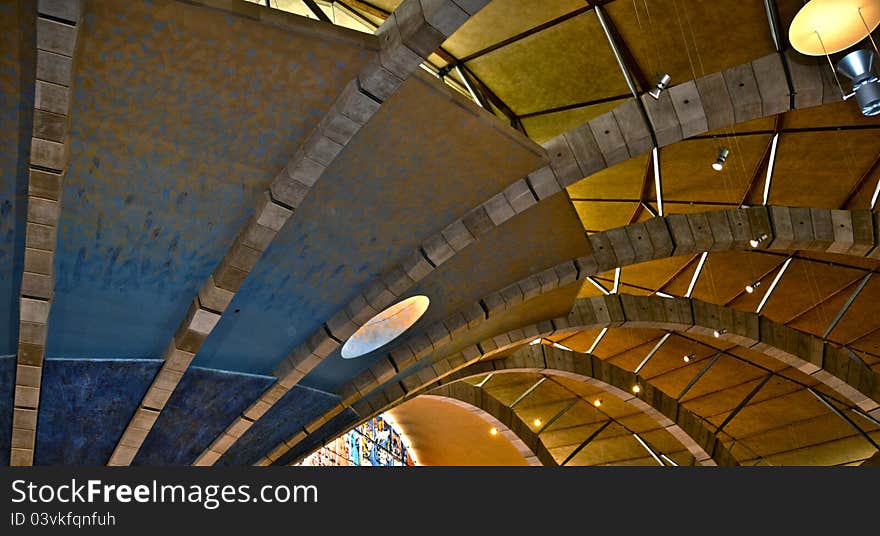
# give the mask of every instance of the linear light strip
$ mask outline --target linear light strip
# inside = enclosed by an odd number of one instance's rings
[[[530,387],[515,400],[511,403],[509,407],[511,409],[524,399],[542,384],[548,378],[542,377]]]
[[[655,146],[652,151],[655,190],[657,197],[657,203],[659,216],[664,216],[661,175],[659,157],[659,149]]]
[[[670,465],[673,466],[677,467],[680,465],[665,454],[660,454],[660,457]]]
[[[600,332],[590,347],[587,351],[588,354],[592,354],[603,338],[607,332],[609,328],[605,327]]]
[[[773,173],[775,165],[776,154],[779,137],[779,133],[776,133],[773,138],[771,144],[771,149],[765,181],[763,196],[763,204],[765,207],[768,203]]]
[[[657,217],[658,213],[651,207],[649,203],[645,202],[641,202],[641,206],[650,213],[653,217]]]
[[[784,263],[783,265],[776,275],[766,292],[756,310],[756,313],[760,313],[771,295],[775,289],[781,278],[785,272],[792,261],[792,257],[789,257]]]
[[[655,295],[663,298],[667,298],[669,299],[674,298],[674,296],[664,292],[660,291],[655,291]]]
[[[654,451],[637,433],[632,433],[635,438],[642,446],[655,460],[660,466],[666,466],[663,462]]]
[[[613,290],[612,288],[611,294],[617,294],[619,290],[621,272],[621,268],[617,267],[615,270],[614,281]]]
[[[482,388],[494,375],[494,373],[489,373],[487,376],[476,385],[478,388]]]
[[[838,312],[823,334],[823,339],[827,339],[829,335],[834,329],[856,299],[860,294],[872,276],[872,272],[865,275],[856,288]]]
[[[637,375],[640,371],[656,353],[660,348],[664,345],[671,335],[671,333],[666,333],[657,343],[646,356],[640,364],[636,368],[633,372]]]
[[[552,345],[553,346],[560,349],[573,352],[573,351],[575,351],[570,348],[556,342],[553,342]]]
[[[872,210],[874,209],[878,199],[879,196],[880,198],[880,180],[879,178],[871,199],[870,208]]]
[[[690,298],[693,291],[703,268],[708,252],[703,252],[700,258],[697,266],[690,282],[688,289],[684,296],[686,298]]]
[[[605,295],[609,295],[610,293],[606,288],[597,281],[591,276],[588,276],[585,278]]]
[[[456,71],[463,82],[466,88],[470,94],[473,100],[481,107],[483,107],[479,98],[477,94],[462,71],[459,65],[455,66]]]

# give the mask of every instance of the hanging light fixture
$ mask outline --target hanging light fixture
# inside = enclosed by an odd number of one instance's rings
[[[876,58],[875,53],[880,54],[870,34],[880,23],[880,2],[863,0],[812,0],[803,6],[795,16],[789,29],[789,40],[794,48],[804,54],[814,56],[825,56],[844,100],[855,96],[864,116],[880,115],[880,79],[871,71]],[[846,50],[865,39],[869,39],[874,50],[857,50],[846,55],[835,67],[831,61],[830,54]],[[852,92],[845,94],[836,73],[840,73],[852,80]]]
[[[718,153],[716,160],[712,165],[712,168],[716,171],[721,171],[727,158],[729,154],[729,150],[726,148],[721,148]]]
[[[717,329],[713,331],[713,336],[716,338],[720,338],[723,334],[727,333],[727,329],[723,328],[719,329]]]
[[[746,286],[745,287],[745,291],[750,294],[752,294],[755,290],[755,289],[761,285],[761,281],[756,281]]]
[[[660,79],[657,83],[655,87],[648,91],[649,95],[656,100],[658,100],[661,92],[668,87],[669,82],[671,81],[671,77],[668,73],[664,73]]]
[[[753,239],[751,239],[749,243],[752,248],[756,248],[768,238],[767,233],[763,233]]]

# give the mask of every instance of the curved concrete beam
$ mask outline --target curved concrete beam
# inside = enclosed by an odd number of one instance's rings
[[[476,414],[482,419],[496,428],[500,434],[510,441],[517,450],[531,466],[557,466],[558,464],[540,440],[538,435],[513,411],[481,388],[462,382],[443,386],[422,397],[436,398],[456,405]]]
[[[31,140],[27,200],[24,267],[20,289],[19,332],[10,461],[10,466],[32,466],[33,462],[42,373],[48,322],[54,287],[54,256],[61,205],[62,185],[67,164],[70,102],[73,60],[75,52],[80,9],[78,0],[61,0],[54,2],[38,2],[36,22],[36,70],[33,133]]]
[[[705,424],[703,420],[682,406],[677,400],[645,381],[639,380],[635,374],[592,355],[567,351],[544,345],[526,346],[504,359],[482,361],[469,365],[438,381],[441,388],[467,378],[493,373],[529,372],[552,376],[563,376],[594,385],[606,392],[634,406],[651,418],[672,435],[703,465],[738,465],[737,461]],[[641,391],[636,395],[630,390],[637,382]]]
[[[779,54],[775,53],[742,65],[675,86],[662,93],[660,100],[642,97],[651,125],[647,124],[634,98],[611,111],[544,143],[549,164],[512,184],[423,242],[421,246],[369,284],[365,290],[332,316],[275,368],[273,374],[281,378],[280,385],[287,389],[298,382],[370,318],[402,297],[422,279],[476,240],[519,213],[556,194],[569,185],[619,162],[648,152],[653,148],[650,133],[652,128],[661,146],[712,130],[787,111],[792,101],[796,110],[839,100],[841,95],[826,83],[815,59],[789,53],[795,97],[791,100],[786,72]],[[597,267],[613,268],[646,253],[645,247],[621,252],[620,258],[604,255],[611,243],[593,243]],[[704,220],[679,249],[698,247],[710,240],[710,222]],[[231,424],[213,447],[220,456],[235,440],[228,432],[251,424],[245,418]],[[780,213],[780,236],[774,246],[781,249],[786,239],[793,244],[800,241],[800,235],[795,235],[789,213],[787,225]],[[253,404],[252,413],[262,414],[278,400],[277,394],[271,390]],[[655,246],[646,241],[638,243],[660,253],[674,245],[666,243]],[[645,234],[660,226],[653,219],[641,224]],[[199,464],[210,464],[218,458],[206,452]],[[754,235],[744,237],[738,232],[728,239],[748,242]],[[742,221],[736,221],[736,231],[742,231]],[[687,226],[683,215],[676,221]],[[805,219],[798,213],[799,222]]]
[[[343,402],[334,412],[357,402],[390,379],[472,330],[488,318],[493,318],[531,298],[577,280],[621,266],[705,251],[751,250],[750,239],[767,235],[757,248],[784,251],[796,249],[880,259],[880,219],[866,210],[860,211],[771,206],[731,209],[658,218],[593,234],[589,237],[594,249],[592,254],[555,266],[489,294],[446,319],[429,326],[357,377],[341,391]],[[852,362],[848,354],[811,335],[762,319],[764,342],[746,338],[754,332],[741,334],[743,343],[795,366],[835,389],[864,410],[880,412],[880,378],[860,363]],[[434,369],[440,374],[515,341],[548,335],[569,325],[565,317],[528,326],[485,340],[435,364]],[[758,325],[757,315],[700,302],[701,313],[708,307],[724,319],[749,315],[751,324]],[[314,425],[288,439],[284,444],[293,445],[328,420],[332,415],[315,420]],[[401,381],[410,392],[414,383],[430,374],[430,368]],[[384,395],[391,402],[403,394],[403,389],[394,383]],[[812,352],[810,359],[799,359],[798,354],[807,351],[807,347],[790,346],[789,339],[808,346]],[[672,303],[665,298],[652,297],[663,308]],[[711,333],[717,326],[711,324],[701,327],[703,333]],[[729,332],[724,336],[733,341],[735,330],[722,325]],[[576,328],[614,327],[611,323]],[[280,445],[272,454],[284,453]],[[701,329],[691,325],[681,327],[692,330]]]

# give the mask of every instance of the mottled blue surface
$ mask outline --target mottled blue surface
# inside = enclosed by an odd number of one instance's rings
[[[7,356],[0,356],[0,466],[8,466],[9,462],[12,420],[12,414],[14,390],[14,383],[16,359],[16,355],[9,355]]]
[[[304,456],[316,449],[322,446],[322,441],[339,435],[351,429],[361,418],[355,411],[350,408],[346,409],[326,423],[315,432],[307,437],[287,453],[279,458],[273,465],[287,465],[296,459]]]
[[[368,282],[418,247],[421,241],[539,165],[538,156],[486,124],[474,114],[452,103],[445,92],[418,78],[411,78],[387,101],[329,167],[256,266],[196,359],[196,363],[209,368],[267,373],[302,340],[343,305]],[[375,140],[394,140],[382,144]]]
[[[47,359],[44,363],[34,465],[80,465],[101,466],[107,463],[116,445],[161,365],[160,360],[115,360]]]
[[[70,138],[70,154],[56,254],[56,280],[47,350],[52,357],[91,358],[154,358],[160,355],[200,286],[217,265],[264,190],[292,156],[304,135],[313,129],[341,90],[373,53],[363,46],[374,42],[374,37],[339,29],[351,37],[349,41],[324,39],[313,33],[288,31],[217,10],[169,0],[146,2],[86,2],[79,28]],[[251,370],[245,364],[235,370]]]
[[[190,465],[226,427],[269,387],[275,382],[274,377],[225,372],[192,367],[187,370],[153,428],[144,442],[132,465]]]
[[[29,152],[33,118],[35,51],[34,36],[35,2],[20,2],[16,0],[0,0],[0,354],[15,354],[18,334],[18,299],[23,261]]]
[[[281,442],[339,402],[339,396],[301,386],[295,386],[242,436],[215,465],[224,466],[252,465]]]

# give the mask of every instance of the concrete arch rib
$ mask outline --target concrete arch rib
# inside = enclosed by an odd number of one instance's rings
[[[434,389],[443,389],[464,379],[491,373],[531,372],[551,376],[562,376],[591,384],[635,407],[654,420],[680,442],[695,458],[702,465],[714,465],[727,466],[738,465],[737,461],[717,439],[715,433],[705,425],[703,420],[679,404],[677,400],[643,380],[638,380],[635,374],[591,355],[563,350],[544,345],[526,346],[504,359],[480,361],[465,367],[438,381],[439,387]],[[630,388],[637,383],[641,387],[638,395],[633,394]]]

